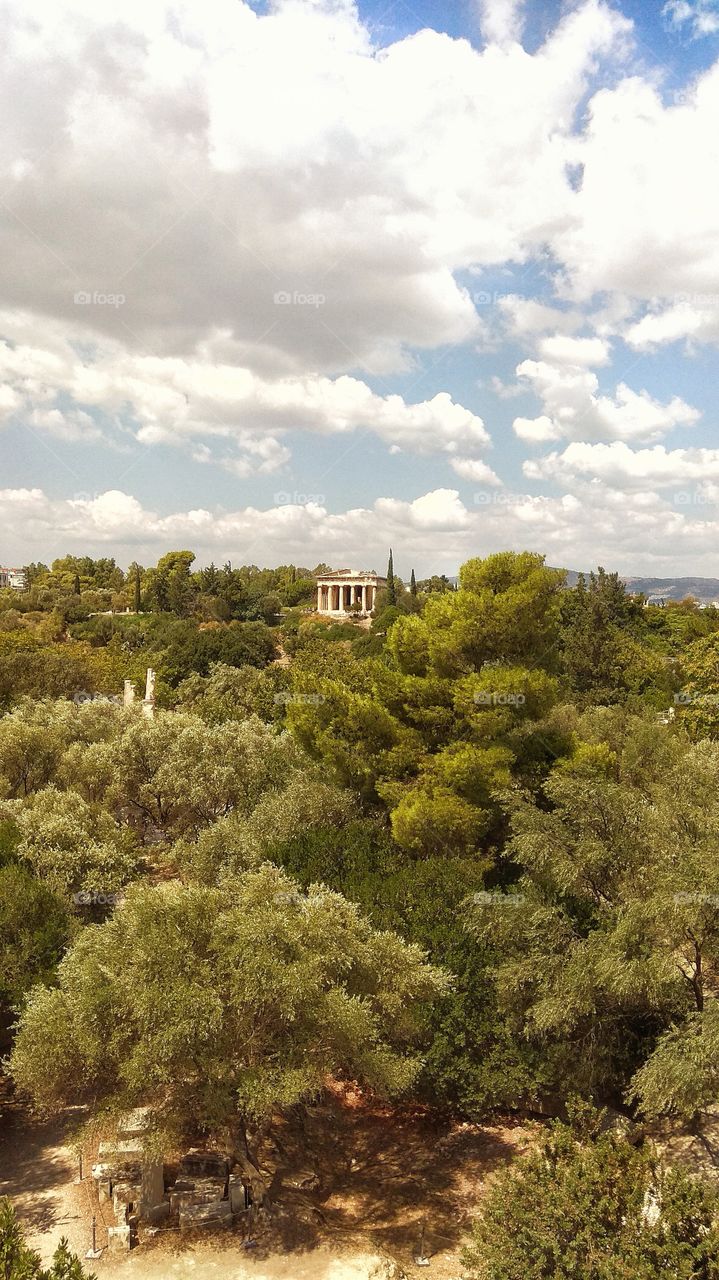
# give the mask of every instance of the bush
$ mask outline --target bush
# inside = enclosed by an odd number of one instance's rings
[[[677,1170],[666,1170],[656,1164],[652,1147],[636,1148],[626,1137],[602,1130],[602,1116],[588,1108],[576,1112],[570,1125],[555,1123],[539,1148],[498,1176],[484,1202],[463,1260],[473,1280],[709,1280],[719,1275],[719,1232],[716,1225],[717,1195],[713,1188]]]

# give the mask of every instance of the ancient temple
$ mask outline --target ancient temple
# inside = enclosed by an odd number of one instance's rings
[[[379,576],[375,571],[342,569],[317,576],[317,611],[322,614],[341,616],[356,614],[366,615],[372,612],[375,607],[377,592],[386,586],[386,579]]]

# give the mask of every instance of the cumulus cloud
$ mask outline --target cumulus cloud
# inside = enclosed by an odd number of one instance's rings
[[[515,435],[525,443],[655,443],[671,429],[696,423],[698,411],[677,396],[664,401],[607,373],[615,335],[640,352],[680,340],[694,347],[719,340],[719,236],[717,227],[719,64],[673,98],[653,70],[636,72],[629,19],[601,0],[584,0],[567,10],[535,53],[522,48],[522,0],[477,0],[486,48],[425,29],[382,48],[350,0],[274,0],[261,15],[245,0],[102,0],[6,0],[0,70],[0,111],[15,127],[0,136],[0,280],[8,313],[0,319],[0,422],[21,422],[61,443],[178,445],[201,465],[216,462],[241,479],[287,467],[294,432],[322,439],[368,430],[392,451],[443,455],[456,476],[506,493],[480,456],[489,441],[481,418],[458,402],[433,374],[432,393],[420,392],[424,353],[464,344],[468,353],[504,339],[521,345],[517,384],[491,382],[500,398],[528,391],[538,396],[537,416],[515,418]],[[93,510],[51,503],[32,486],[6,504],[26,513],[17,528],[149,540],[153,547],[190,531],[237,546],[265,520],[270,533],[262,558],[304,536],[319,553],[380,543],[398,526],[411,530],[417,553],[457,555],[526,536],[559,561],[582,544],[586,496],[530,497],[467,511],[452,488],[411,504],[367,494],[364,507],[338,515],[308,507],[223,516],[205,509],[157,517],[112,497]],[[605,559],[635,537],[635,566],[652,520],[677,549],[703,555],[695,526],[641,493],[628,516],[611,489],[574,459],[567,482],[603,485],[604,505],[590,509],[592,531],[606,538]],[[709,0],[671,0],[664,13],[681,31],[708,31]],[[466,280],[492,286],[492,307],[480,307]]]
[[[719,480],[719,449],[700,448],[667,450],[664,446],[634,450],[622,442],[592,444],[575,442],[571,444],[561,453],[555,452],[540,459],[524,461],[524,474],[531,479],[546,479],[566,484],[585,478],[595,479],[616,490],[631,491],[666,489],[693,482],[715,482]]]
[[[629,325],[624,332],[624,339],[630,347],[643,352],[651,351],[655,348],[672,342],[684,340],[688,343],[719,343],[719,295],[696,294],[681,298],[676,305],[656,311],[648,311],[637,321]]]
[[[678,511],[655,493],[629,495],[601,484],[595,489],[552,497],[515,493],[482,493],[475,504],[465,507],[455,489],[438,489],[410,501],[378,498],[372,505],[333,513],[317,502],[227,511],[202,507],[163,515],[145,508],[131,495],[116,491],[69,501],[52,500],[39,489],[0,490],[0,534],[10,562],[74,550],[98,554],[116,554],[123,564],[135,558],[148,563],[172,546],[189,546],[197,552],[200,563],[229,558],[237,563],[256,562],[260,553],[266,563],[316,563],[385,565],[388,545],[395,546],[397,572],[407,577],[412,566],[420,574],[451,570],[468,557],[510,547],[545,552],[549,564],[588,569],[600,560],[628,573],[676,573],[677,554],[690,560],[694,573],[714,574],[719,518],[707,518],[706,506],[687,506]]]
[[[672,27],[682,30],[688,29],[692,37],[696,39],[715,34],[719,32],[719,6],[716,0],[669,0],[662,9],[662,13]]]
[[[609,363],[610,349],[607,341],[597,337],[588,338],[580,337],[571,337],[564,334],[556,334],[542,339],[539,343],[539,352],[542,359],[561,366],[601,366]]]
[[[487,42],[502,46],[521,40],[524,22],[524,0],[478,0],[482,33]]]
[[[553,248],[563,266],[567,294],[578,301],[613,292],[645,303],[653,311],[659,298],[671,305],[686,295],[714,296],[713,313],[719,309],[719,257],[714,193],[719,185],[719,154],[714,144],[719,97],[719,64],[715,64],[674,102],[664,103],[656,86],[638,76],[622,79],[616,87],[599,90],[590,101],[587,127],[576,147],[582,174],[569,219],[555,239]]]
[[[517,374],[542,401],[544,414],[534,421],[521,418],[515,419],[514,430],[521,439],[538,441],[561,438],[654,441],[676,426],[690,426],[700,418],[700,412],[675,395],[669,403],[661,403],[644,390],[637,393],[624,383],[618,385],[613,396],[600,394],[597,375],[588,369],[572,364],[558,365],[542,360],[525,360],[517,367]]]
[[[378,396],[360,379],[344,375],[334,379],[316,374],[269,379],[244,368],[206,359],[134,355],[106,340],[88,352],[87,344],[48,332],[45,346],[31,345],[28,318],[13,327],[26,341],[0,341],[0,384],[6,396],[6,416],[13,414],[35,429],[72,441],[98,438],[101,432],[88,409],[104,414],[107,434],[133,436],[144,445],[185,445],[201,463],[216,460],[239,476],[271,473],[286,463],[291,455],[280,437],[288,431],[302,431],[320,435],[346,434],[362,429],[369,430],[395,449],[427,454],[437,452],[472,454],[488,445],[489,437],[481,418],[454,402],[449,394],[441,391],[430,400],[412,404],[396,394]],[[0,328],[13,328],[12,317],[0,318]]]
[[[59,10],[41,0],[9,0],[3,17],[7,38],[0,82],[0,109],[16,131],[0,145],[4,201],[1,266],[4,294],[12,304],[71,319],[81,298],[94,328],[161,354],[186,354],[211,336],[239,363],[272,374],[359,369],[382,373],[408,366],[414,350],[470,340],[480,329],[470,295],[454,279],[456,269],[527,259],[565,225],[574,195],[565,173],[575,113],[601,60],[617,56],[630,23],[599,0],[589,0],[563,18],[535,57],[513,43],[477,49],[429,29],[378,49],[349,3],[278,3],[262,17],[241,0],[127,3],[120,12],[106,0],[69,0]],[[512,26],[519,6],[492,0],[486,12],[495,32]],[[122,297],[121,305],[92,301]]]
[[[494,486],[500,486],[502,481],[488,464],[480,460],[460,457],[451,459],[450,465],[457,475],[465,479]]]

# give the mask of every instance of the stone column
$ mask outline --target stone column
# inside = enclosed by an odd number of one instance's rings
[[[317,590],[317,611],[321,613],[322,605],[322,585],[318,583]]]
[[[155,699],[155,671],[149,667],[147,670],[145,697],[143,701],[142,708],[143,715],[149,719],[154,719]]]

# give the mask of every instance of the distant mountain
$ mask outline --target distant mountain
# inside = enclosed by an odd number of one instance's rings
[[[692,596],[702,603],[709,603],[719,600],[719,578],[685,577],[670,578],[624,577],[623,581],[630,592],[640,592],[649,597],[656,597],[671,600],[681,600],[688,596]]]
[[[664,578],[621,576],[629,592],[642,594],[650,598],[679,601],[691,595],[701,603],[709,603],[719,600],[719,578],[687,577]],[[567,575],[567,586],[575,586],[579,576],[576,571],[568,570]]]

